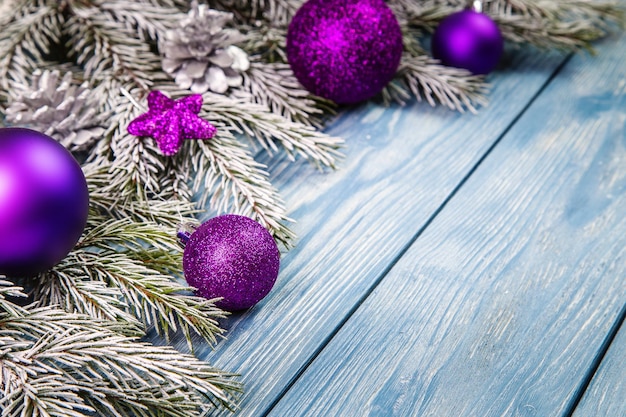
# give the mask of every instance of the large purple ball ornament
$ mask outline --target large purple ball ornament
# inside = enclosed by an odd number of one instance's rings
[[[442,20],[432,36],[432,55],[448,66],[467,69],[474,74],[487,74],[496,68],[502,54],[504,43],[502,35],[497,25],[491,18],[484,14],[473,10],[466,10],[452,14]]]
[[[43,134],[32,130],[20,128],[2,128],[0,132],[0,273],[10,277],[28,277],[47,270],[64,258],[75,245],[83,232],[87,220],[89,201],[87,184],[80,166],[70,153],[58,142]]]
[[[209,299],[221,297],[223,299],[215,304],[226,311],[244,310],[256,304],[269,293],[275,282],[279,272],[280,254],[274,239],[266,229],[257,222],[247,217],[229,214],[212,218],[198,227],[188,238],[185,244],[183,259],[184,275],[189,285],[197,289],[197,294]]]
[[[381,0],[308,0],[298,11],[289,25],[286,51],[289,64],[300,83],[313,94],[332,100],[340,104],[349,104],[367,100],[380,92],[394,76],[398,68],[403,48],[401,29],[391,9]]]

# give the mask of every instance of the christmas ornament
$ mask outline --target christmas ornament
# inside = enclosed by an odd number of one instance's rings
[[[433,56],[445,65],[466,69],[475,74],[486,74],[492,71],[497,65],[502,54],[504,43],[502,35],[496,23],[488,16],[476,10],[463,10],[449,16],[442,20],[433,34],[431,42]]]
[[[101,126],[108,115],[102,112],[98,113],[99,104],[96,96],[88,87],[87,81],[80,85],[73,84],[72,73],[67,72],[62,78],[59,71],[37,70],[33,73],[31,86],[23,86],[6,111],[7,121],[15,125],[26,125],[59,141],[64,147],[74,151],[79,150],[84,150],[101,137],[105,129]]]
[[[224,93],[231,87],[241,86],[243,79],[240,73],[246,71],[249,67],[249,61],[245,52],[232,44],[243,41],[243,35],[237,30],[223,28],[224,25],[232,21],[233,14],[209,9],[208,6],[193,2],[187,18],[181,22],[180,27],[166,32],[164,41],[160,45],[160,49],[164,57],[162,64],[163,70],[174,78],[176,83],[183,89],[190,89],[195,93],[203,93],[209,90],[218,93]]]
[[[79,164],[63,146],[48,136],[29,129],[15,128],[0,129],[0,274],[11,276],[31,276],[50,268],[64,258],[78,241],[86,224],[89,201],[87,184]]]
[[[182,145],[184,139],[208,139],[214,136],[216,129],[212,124],[198,116],[203,100],[201,95],[190,95],[177,100],[172,100],[159,91],[151,91],[147,97],[149,111],[139,116],[128,125],[128,133],[137,136],[147,136],[155,138],[161,151],[165,155],[174,155]]]
[[[354,103],[368,99],[379,93],[394,76],[400,63],[403,47],[401,30],[393,13],[382,0],[309,0],[299,9],[289,26],[286,51],[289,63],[295,75],[302,85],[315,95],[321,96],[342,104]]]
[[[190,236],[183,232],[182,241],[186,240],[183,261],[184,274],[188,283],[197,289],[198,294],[209,299],[223,297],[216,305],[230,312],[246,309],[254,305],[269,293],[278,275],[280,254],[277,245],[268,231],[257,222],[247,217],[236,215],[224,215],[213,218],[199,226]]]

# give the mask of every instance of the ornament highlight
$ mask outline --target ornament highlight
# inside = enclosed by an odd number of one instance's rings
[[[89,203],[89,198],[86,180],[79,164],[63,146],[47,135],[29,129],[17,128],[2,128],[0,132],[0,274],[18,277],[28,277],[47,270],[63,259],[77,243],[86,225]]]
[[[496,23],[489,16],[474,10],[464,10],[452,14],[441,21],[439,25],[433,34],[431,42],[432,53],[435,58],[440,60],[444,65],[466,69],[475,74],[486,74],[495,69],[503,52],[504,42],[502,35]]]
[[[268,294],[272,288],[279,273],[280,254],[274,239],[266,229],[256,221],[244,216],[230,214],[212,218],[198,227],[190,236],[186,233],[180,234],[185,244],[183,259],[184,275],[189,285],[197,289],[198,295],[210,299],[219,297],[224,298],[215,305],[225,310],[230,311],[243,310],[252,307]]]
[[[130,134],[137,136],[148,136],[154,138],[163,154],[169,156],[175,154],[180,148],[185,139],[210,139],[216,133],[216,129],[212,124],[198,116],[201,109],[203,100],[201,95],[197,94],[187,96],[177,100],[170,99],[158,90],[149,93],[147,100],[148,101],[149,111],[135,118],[129,125],[127,129]]]
[[[381,0],[308,0],[298,11],[289,25],[286,50],[288,61],[296,77],[304,87],[314,94],[334,101],[340,104],[350,104],[366,100],[378,94],[393,78],[399,66],[403,48],[401,29],[396,18],[390,8]]]

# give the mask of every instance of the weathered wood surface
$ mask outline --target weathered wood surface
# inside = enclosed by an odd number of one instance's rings
[[[271,411],[270,416],[564,416],[570,414],[608,334],[618,320],[626,299],[626,38],[603,43],[598,57],[575,56],[561,71],[382,280]],[[580,405],[595,410],[624,410],[624,350],[622,342],[606,357],[604,374],[616,373],[615,379],[596,382],[610,386],[617,380],[621,382],[608,404],[592,405],[593,398],[612,394],[601,387]],[[331,268],[341,262],[349,281],[363,279],[350,256],[364,264],[361,242],[357,239],[339,260],[324,268]],[[276,363],[296,357],[300,344],[281,334],[284,350],[258,347],[263,354],[274,354]],[[320,309],[292,328],[297,339],[316,334],[304,325],[335,313]],[[371,229],[371,239],[380,240],[380,251],[372,255],[378,260],[392,236],[385,233],[392,228],[390,220]],[[403,187],[381,178],[387,184],[372,192],[362,191],[363,202],[386,189]],[[470,140],[482,140],[492,128],[489,120],[481,133],[469,135]],[[452,146],[469,152],[469,148],[453,141],[440,143],[440,150]],[[614,416],[619,414],[581,411],[580,416]],[[392,198],[390,194],[372,204],[377,206]],[[301,309],[309,309],[304,293]],[[250,352],[247,361],[253,361],[258,352]],[[265,373],[253,372],[254,378],[265,378]],[[335,214],[350,210],[339,205]],[[316,290],[324,295],[327,282]],[[399,204],[404,211],[414,203]],[[413,221],[400,222],[407,229]],[[270,302],[267,308],[281,308]],[[260,333],[274,334],[271,328]]]
[[[576,408],[573,417],[603,416],[611,417],[615,416],[620,417],[626,416],[626,328],[622,322],[620,331],[610,345],[606,354],[602,359],[597,373],[595,374],[581,401]],[[626,305],[622,314],[626,316]]]
[[[423,341],[411,338],[418,333],[405,326],[405,320],[436,309],[441,314],[463,281],[443,278],[443,270],[433,283],[441,282],[439,289],[425,290],[414,276],[396,272],[395,263],[416,259],[419,253],[405,251],[449,198],[551,78],[565,57],[519,52],[510,54],[513,62],[492,78],[491,104],[477,115],[460,115],[441,108],[433,109],[424,104],[386,109],[372,104],[346,111],[330,129],[331,133],[345,137],[347,142],[346,158],[337,172],[320,173],[305,163],[270,162],[274,183],[285,196],[291,214],[297,221],[295,229],[300,238],[295,249],[285,255],[280,276],[272,293],[256,307],[228,321],[228,340],[221,343],[214,352],[200,349],[199,354],[221,368],[241,373],[247,389],[238,416],[263,416],[270,410],[312,361],[313,366],[278,405],[273,415],[364,415],[362,407],[368,404],[355,396],[355,403],[340,401],[350,388],[365,382],[360,375],[349,374],[351,363],[358,358],[338,345],[347,331],[366,331],[357,320],[364,308],[376,299],[388,309],[400,305],[403,292],[394,290],[382,299],[369,293],[379,284],[399,279],[410,287],[427,291],[419,295],[431,300],[408,311],[378,312],[365,320],[387,331],[401,324],[402,340],[380,338],[381,334],[365,334],[359,355],[373,361],[383,351],[395,358],[399,352],[418,352]],[[449,320],[460,326],[471,320],[474,312],[461,309],[452,317],[441,318],[440,327]],[[318,363],[324,373],[329,366],[337,371],[336,380],[344,391],[336,391],[338,386],[327,386],[330,376],[316,373]],[[417,392],[424,389],[412,376],[399,384]],[[483,293],[476,302],[487,305],[495,300],[492,293]],[[528,140],[541,132],[544,122],[535,121]],[[489,222],[476,229],[485,232],[496,226],[488,216],[479,220]],[[434,337],[431,341],[444,349],[453,339]],[[357,316],[349,320],[337,340],[332,339],[357,308]],[[468,237],[461,227],[449,232],[458,238]],[[468,252],[469,248],[449,246],[445,250]],[[380,399],[398,392],[390,385]],[[331,407],[332,411],[317,412],[321,404]],[[497,170],[494,181],[507,182]],[[428,240],[428,248],[446,243]],[[451,350],[442,352],[441,358],[456,354]],[[370,369],[377,376],[385,374],[382,369]],[[331,347],[316,357],[332,338]],[[463,217],[473,215],[469,204]],[[338,375],[348,375],[357,379],[340,379]],[[494,203],[515,204],[497,199]],[[310,402],[317,397],[320,404]],[[473,195],[470,204],[479,197]],[[313,409],[299,408],[299,404]]]

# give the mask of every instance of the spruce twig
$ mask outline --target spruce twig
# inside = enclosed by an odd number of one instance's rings
[[[263,19],[275,25],[284,25],[288,24],[299,8],[304,2],[304,0],[210,0],[209,3],[211,7],[215,8],[235,11],[237,16],[241,19],[250,20]]]
[[[292,221],[286,215],[286,211],[280,197],[268,179],[268,175],[264,166],[254,160],[245,147],[236,140],[228,131],[223,129],[213,140],[205,142],[196,142],[191,144],[197,149],[192,154],[192,163],[197,174],[194,178],[194,189],[202,192],[202,199],[209,198],[210,205],[216,212],[221,213],[228,211],[251,217],[266,227],[278,241],[289,247],[294,238],[293,232],[286,227],[284,223]]]
[[[0,390],[5,394],[0,401],[4,416],[13,417],[29,415],[86,416],[96,413],[120,416],[138,415],[147,416],[201,416],[209,405],[201,401],[207,398],[214,406],[235,407],[233,393],[240,391],[240,385],[233,380],[233,375],[219,371],[204,362],[166,346],[153,346],[138,340],[136,330],[115,322],[97,320],[88,316],[73,314],[51,308],[30,308],[17,314],[0,313],[0,330],[3,334],[0,364],[3,377],[0,383]]]
[[[24,0],[13,5],[13,8],[0,18],[0,23],[3,29],[0,33],[0,85],[3,91],[0,100],[4,101],[8,98],[5,95],[10,86],[16,84],[28,85],[30,73],[48,60],[47,56],[50,52],[53,43],[61,41],[61,28],[64,22],[64,17],[54,5],[35,1]]]
[[[153,325],[159,334],[168,337],[170,331],[181,330],[185,336],[190,349],[193,349],[190,330],[192,330],[213,345],[224,331],[219,327],[217,320],[224,317],[225,313],[215,307],[214,300],[208,300],[190,295],[193,290],[174,281],[170,274],[164,274],[161,270],[176,267],[181,263],[165,264],[162,254],[154,251],[121,253],[117,252],[108,252],[95,254],[85,251],[80,254],[79,261],[88,266],[91,280],[100,280],[111,286],[119,288],[132,313],[148,325]],[[155,264],[154,259],[158,259],[161,264]]]
[[[504,36],[508,41],[516,43],[528,43],[541,48],[555,48],[571,51],[583,49],[591,50],[591,42],[605,36],[613,25],[624,26],[624,9],[614,2],[589,0],[544,1],[522,0],[492,0],[484,2],[482,10],[497,22]],[[466,7],[467,2],[463,0],[411,2],[411,0],[393,0],[392,3],[396,9],[401,10],[409,25],[433,31],[441,20],[449,15]]]
[[[431,105],[436,105],[436,100],[441,104],[451,109],[462,112],[466,109],[476,114],[478,105],[486,105],[486,97],[487,87],[484,83],[483,77],[473,75],[465,70],[443,66],[437,61],[424,55],[415,57],[404,53],[396,78],[383,91],[383,98],[387,100],[394,100],[402,103],[410,97],[405,93],[408,89],[419,101],[423,98]]]
[[[64,28],[69,37],[70,53],[76,56],[76,63],[84,68],[85,78],[108,79],[122,78],[131,80],[136,85],[145,90],[149,89],[152,83],[151,73],[160,70],[160,60],[150,49],[150,45],[136,36],[136,31],[127,27],[124,22],[111,21],[107,18],[109,14],[102,14],[98,7],[82,7],[76,4],[72,9],[72,14]]]
[[[270,63],[287,63],[287,57],[285,52],[287,31],[286,27],[281,26],[277,27],[272,25],[251,26],[245,25],[240,29],[246,36],[244,43],[242,47],[253,57],[259,56],[263,62]]]
[[[165,199],[158,195],[149,201],[140,199],[132,200],[121,195],[121,191],[114,194],[110,188],[112,184],[119,184],[119,179],[124,177],[128,172],[125,167],[104,163],[99,161],[83,165],[83,170],[86,174],[92,209],[89,217],[94,226],[112,219],[132,219],[140,224],[145,222],[152,223],[174,230],[180,223],[194,216],[199,211],[192,202],[184,200]]]
[[[240,100],[235,100],[208,93],[204,95],[204,109],[208,119],[224,125],[240,134],[245,134],[254,139],[266,150],[272,152],[278,151],[277,144],[281,145],[283,151],[287,152],[291,160],[295,160],[296,156],[300,156],[314,163],[320,167],[334,167],[337,159],[340,155],[338,150],[343,144],[342,140],[319,131],[312,127],[298,123],[292,122],[280,115],[270,112],[267,108]]]
[[[105,320],[122,321],[140,328],[140,323],[136,317],[127,311],[127,307],[122,298],[122,292],[117,288],[109,286],[107,283],[90,279],[89,274],[84,270],[88,265],[74,263],[70,265],[65,263],[44,274],[34,289],[33,298],[37,300],[35,304],[40,306],[55,305],[61,307],[66,311],[86,314],[92,317]],[[67,260],[75,262],[82,260],[72,255]]]
[[[280,63],[266,63],[253,59],[249,70],[243,74],[244,79],[241,92],[235,90],[234,95],[244,98],[249,97],[248,101],[254,102],[267,108],[274,114],[281,115],[291,121],[315,127],[321,129],[328,114],[333,114],[335,106],[332,102],[312,96],[309,92],[304,90],[295,77],[288,64]]]

